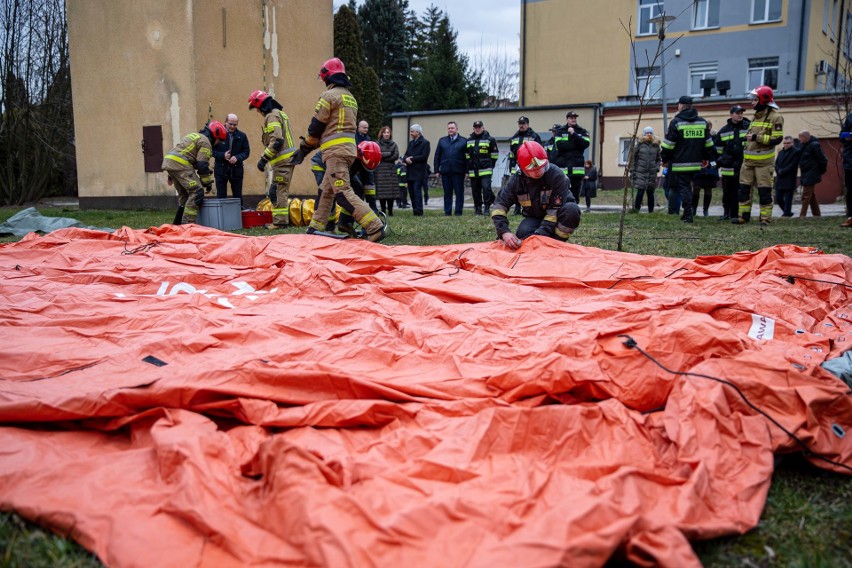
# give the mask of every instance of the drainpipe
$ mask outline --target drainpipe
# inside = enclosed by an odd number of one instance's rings
[[[798,58],[796,78],[796,90],[799,91],[804,89],[801,76],[802,72],[803,59],[804,43],[805,26],[806,8],[809,0],[801,0],[800,30],[799,31],[799,43]]]
[[[838,26],[838,34],[836,43],[837,47],[835,62],[835,69],[833,87],[836,89],[838,85],[839,72],[839,62],[843,44],[844,32],[843,28],[846,18],[845,4],[846,0],[842,0],[840,10]]]
[[[519,90],[520,96],[519,105],[521,108],[525,107],[525,90],[526,80],[525,82],[526,67],[525,63],[526,57],[526,0],[521,0],[521,69],[519,81]]]

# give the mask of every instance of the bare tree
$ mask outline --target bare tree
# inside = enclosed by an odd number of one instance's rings
[[[76,169],[73,142],[73,122],[66,12],[63,0],[0,0],[0,77],[0,177],[0,195],[3,205],[27,203],[48,195],[76,193]]]
[[[519,95],[519,62],[517,57],[512,55],[505,47],[486,49],[481,45],[473,55],[472,62],[473,71],[481,74],[483,90],[488,94],[482,106],[487,107],[512,107],[517,106]]]

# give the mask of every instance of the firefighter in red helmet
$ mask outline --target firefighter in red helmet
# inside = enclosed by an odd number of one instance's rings
[[[498,238],[508,247],[515,249],[519,247],[522,239],[532,235],[546,236],[565,242],[579,225],[581,212],[570,190],[570,182],[562,170],[549,162],[546,151],[539,143],[528,139],[522,143],[516,152],[518,171],[510,177],[495,201],[491,215]],[[516,204],[520,205],[524,217],[517,229],[516,233],[512,233],[509,228],[507,213]]]
[[[326,170],[321,187],[321,196],[307,233],[324,232],[334,202],[338,204],[362,226],[369,241],[378,242],[386,237],[385,225],[372,209],[353,191],[350,178],[350,168],[358,156],[355,137],[358,108],[357,101],[349,90],[350,84],[343,62],[336,57],[323,62],[318,77],[327,85],[315,108],[315,114],[299,147],[289,162],[294,165],[300,164],[308,154],[319,147],[322,151]]]
[[[273,223],[266,228],[281,228],[289,226],[289,189],[294,168],[289,162],[296,149],[287,114],[283,111],[283,106],[268,93],[261,90],[256,90],[251,93],[248,101],[250,110],[255,109],[265,118],[262,130],[262,141],[265,149],[257,164],[258,171],[264,172],[268,163],[272,173],[272,180],[269,190],[269,197],[273,205]]]
[[[743,164],[740,171],[739,206],[739,216],[731,222],[735,224],[744,224],[749,222],[751,217],[753,188],[757,188],[759,199],[759,217],[760,225],[769,226],[773,208],[772,191],[776,146],[783,141],[783,117],[778,106],[775,102],[772,89],[768,86],[761,86],[752,90],[749,95],[755,114],[745,138],[745,144],[743,152]]]
[[[162,168],[167,174],[170,185],[174,185],[178,199],[178,210],[174,223],[179,224],[196,222],[199,207],[203,205],[204,193],[212,190],[213,174],[209,163],[212,157],[212,147],[227,138],[227,130],[220,121],[211,121],[198,132],[189,133],[164,157]]]

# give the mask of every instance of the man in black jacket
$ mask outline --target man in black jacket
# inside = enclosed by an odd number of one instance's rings
[[[464,201],[465,149],[466,139],[458,134],[457,122],[451,121],[447,124],[447,136],[440,138],[437,145],[434,157],[434,171],[441,180],[444,193],[444,210],[445,216],[451,216],[453,212],[453,199],[455,195],[455,216],[462,216]]]
[[[794,192],[797,186],[797,175],[800,157],[800,149],[795,146],[792,136],[784,136],[782,143],[782,148],[776,157],[775,162],[775,170],[776,174],[775,187],[775,202],[782,210],[782,217],[792,217],[792,201]]]
[[[240,198],[241,209],[243,205],[242,192],[244,173],[243,162],[250,156],[250,148],[248,139],[245,133],[237,129],[239,120],[236,114],[228,114],[224,125],[228,132],[226,140],[213,148],[213,155],[215,159],[214,173],[216,186],[217,198],[227,198],[227,186],[230,181],[233,198]]]
[[[743,151],[746,135],[750,126],[750,120],[744,117],[745,108],[739,105],[734,105],[730,110],[730,117],[727,122],[718,132],[715,137],[716,150],[718,154],[717,164],[722,182],[723,197],[722,195],[723,214],[718,220],[727,221],[738,217],[739,193],[739,176],[743,161]]]
[[[423,135],[423,130],[420,124],[413,124],[410,129],[410,138],[403,160],[406,166],[409,195],[414,216],[420,216],[424,214],[423,205],[423,197],[427,194],[428,172],[427,167],[431,148],[430,143]]]
[[[846,200],[846,209],[847,219],[841,226],[843,227],[852,228],[852,112],[845,117],[840,134],[840,138],[843,150],[843,165],[845,178]]]
[[[803,188],[800,218],[806,217],[809,205],[814,217],[820,217],[821,213],[814,189],[815,185],[821,181],[823,175],[827,170],[827,159],[818,140],[806,130],[802,130],[798,136],[801,146],[799,165],[801,172],[801,183]]]
[[[499,153],[496,141],[485,129],[482,121],[477,120],[473,124],[473,131],[467,140],[465,152],[468,175],[470,180],[472,196],[474,201],[475,215],[482,215],[484,207],[484,215],[490,215],[490,208],[494,200],[494,195],[491,188],[493,168],[497,161]]]
[[[590,146],[590,136],[587,130],[577,124],[578,114],[570,110],[566,115],[566,124],[555,134],[553,151],[555,155],[553,162],[569,177],[571,184],[571,191],[576,201],[579,201],[579,195],[585,171],[585,150]]]
[[[716,153],[707,122],[701,118],[693,107],[693,99],[689,96],[681,96],[678,102],[678,113],[671,122],[662,144],[661,158],[670,173],[670,192],[677,192],[681,197],[681,201],[684,211],[681,220],[687,223],[693,223],[692,202],[692,179],[703,167],[707,167],[709,161],[715,159]],[[669,199],[669,213],[677,213],[673,206],[675,199]]]

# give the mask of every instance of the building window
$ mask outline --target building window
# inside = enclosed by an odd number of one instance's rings
[[[689,94],[695,96],[699,96],[703,95],[703,90],[701,87],[701,81],[705,79],[716,79],[718,71],[718,63],[697,63],[695,64],[690,64],[689,69],[690,73]]]
[[[778,57],[749,59],[748,82],[748,91],[762,85],[767,85],[773,89],[777,89],[778,81],[779,59]]]
[[[695,0],[694,4],[693,23],[692,28],[696,29],[719,28],[719,0]]]
[[[843,52],[847,60],[852,59],[852,52],[850,52],[851,47],[849,42],[852,41],[852,29],[848,26],[852,25],[852,13],[847,12],[846,17],[846,26],[843,31],[844,36],[844,40],[842,43],[843,48]]]
[[[634,139],[632,138],[619,138],[619,166],[627,166],[629,161],[631,147],[633,143]]]
[[[651,19],[661,15],[664,5],[663,0],[639,0],[638,35],[651,35],[657,33],[656,26],[650,22]]]
[[[782,0],[752,0],[752,19],[751,23],[763,23],[781,21]]]
[[[662,83],[660,75],[660,66],[653,67],[637,67],[635,71],[637,83],[637,90],[636,94],[643,99],[656,99],[661,97]]]

